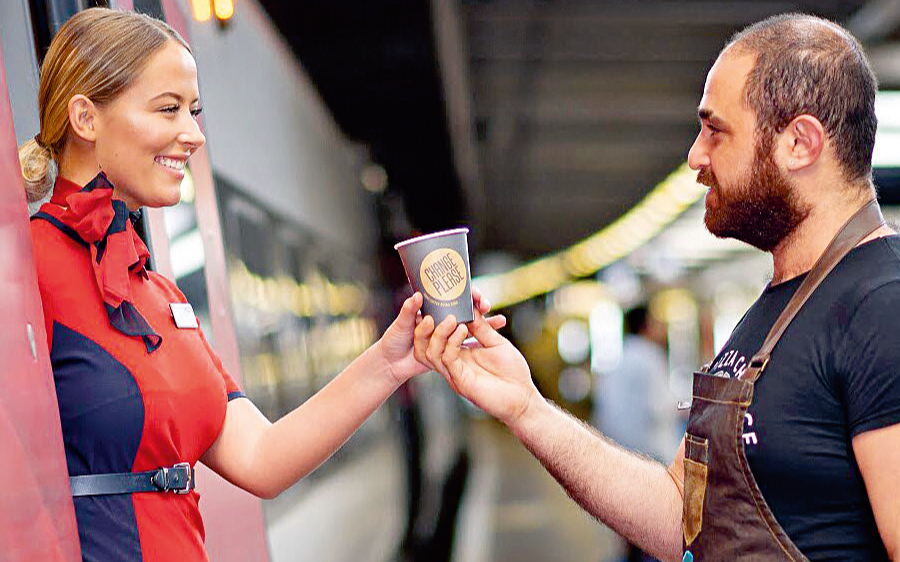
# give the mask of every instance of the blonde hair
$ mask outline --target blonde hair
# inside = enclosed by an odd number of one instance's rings
[[[57,171],[57,161],[67,141],[69,130],[68,103],[74,95],[82,94],[100,107],[114,100],[137,80],[150,58],[170,41],[176,41],[190,52],[190,48],[183,38],[167,24],[146,15],[103,8],[90,8],[75,15],[62,26],[52,41],[41,67],[38,99],[40,122],[40,133],[19,147],[18,151],[21,169],[29,202],[37,201],[45,197],[54,184]]]

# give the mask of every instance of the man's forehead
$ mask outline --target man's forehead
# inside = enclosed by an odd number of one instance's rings
[[[698,110],[698,114],[702,119],[706,113],[721,116],[740,106],[747,77],[754,65],[755,56],[741,53],[732,53],[727,50],[720,55],[707,75],[702,98]]]

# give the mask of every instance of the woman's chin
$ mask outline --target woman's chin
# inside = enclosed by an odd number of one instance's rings
[[[141,202],[141,206],[151,208],[161,208],[174,206],[180,203],[181,199],[180,188],[176,190],[166,190],[166,192],[157,194],[157,196]]]

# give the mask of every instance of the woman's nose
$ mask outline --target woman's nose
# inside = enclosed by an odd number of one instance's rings
[[[189,124],[179,137],[179,141],[189,146],[191,153],[205,144],[205,136],[201,130],[199,123],[192,118]]]

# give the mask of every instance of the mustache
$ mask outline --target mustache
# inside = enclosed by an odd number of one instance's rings
[[[698,171],[697,178],[696,182],[704,186],[718,190],[719,186],[718,182],[713,172],[707,167],[702,169]]]

